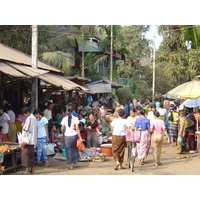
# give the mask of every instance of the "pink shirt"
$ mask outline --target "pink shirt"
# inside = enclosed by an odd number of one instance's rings
[[[162,130],[166,128],[164,121],[160,119],[158,120],[159,119],[155,119],[151,121],[151,128],[153,129],[153,133],[161,133],[164,131]]]

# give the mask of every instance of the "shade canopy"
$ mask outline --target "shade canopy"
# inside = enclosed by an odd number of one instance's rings
[[[89,90],[93,93],[111,93],[112,92],[111,89],[111,85],[106,83],[98,83],[96,84],[87,84],[87,86],[91,89]]]
[[[14,62],[20,64],[32,66],[32,59],[30,55],[24,53],[12,48],[1,43],[0,44],[0,59],[2,60]],[[45,63],[38,60],[38,68],[47,70],[57,72],[63,73],[63,71],[62,70]]]
[[[196,98],[200,97],[200,82],[195,80],[193,81],[192,81],[187,85],[186,86],[179,94],[179,96],[185,99],[198,99]]]
[[[185,102],[184,106],[187,107],[192,108],[199,107],[200,105],[200,98],[196,98],[198,99],[187,99]]]
[[[41,79],[46,82],[56,86],[59,87],[60,87],[67,91],[72,90],[77,90],[88,91],[88,89],[73,82],[69,80],[68,80],[62,76],[58,75],[55,75],[51,73],[47,73],[49,74],[45,74],[38,77],[40,79]]]
[[[185,83],[180,85],[174,88],[168,92],[167,91],[167,95],[166,93],[167,97],[171,99],[175,99],[179,97],[179,93],[184,89],[185,89],[186,86],[192,82],[187,82]]]

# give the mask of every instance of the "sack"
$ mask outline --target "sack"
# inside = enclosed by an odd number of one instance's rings
[[[55,153],[54,149],[54,145],[48,142],[47,143],[43,148],[44,151],[47,156],[50,155],[54,155]]]
[[[162,138],[162,134],[160,133],[154,133],[154,142],[160,142]]]
[[[85,149],[83,142],[79,139],[78,138],[77,143],[76,147],[77,147],[79,151],[84,151]]]
[[[21,147],[25,147],[28,143],[29,145],[29,140],[27,135],[25,131],[24,134],[23,134],[19,132],[17,132],[18,141]]]

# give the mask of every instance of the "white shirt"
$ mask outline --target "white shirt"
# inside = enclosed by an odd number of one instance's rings
[[[46,136],[48,135],[46,133],[45,124],[48,124],[48,120],[44,117],[40,120],[37,120],[38,130],[38,134],[37,138],[47,137]]]
[[[27,134],[28,136],[30,146],[31,145],[36,145],[37,143],[37,138],[38,130],[36,117],[32,114],[28,117],[27,118],[24,125],[22,129],[22,134]]]
[[[7,112],[9,116],[12,123],[15,123],[16,116],[14,112],[12,110],[8,110]]]
[[[44,111],[44,117],[48,120],[52,119],[52,110],[50,110],[46,108]]]
[[[130,115],[126,120],[127,127],[128,127],[132,126],[132,128],[135,123],[137,117],[138,119],[138,115],[136,118],[132,119],[131,119]]]
[[[69,128],[68,123],[68,116],[67,116],[63,118],[61,122],[61,125],[64,126],[65,126],[65,136],[73,136],[77,134],[76,130],[74,130],[74,125],[79,124],[79,121],[77,117],[72,116],[71,122],[71,126]]]
[[[154,113],[151,111],[150,111],[147,116],[147,117],[150,121],[154,119]]]
[[[165,108],[161,108],[157,110],[160,114],[160,115],[164,116],[162,115],[166,115],[167,110]]]
[[[114,129],[112,135],[124,136],[125,134],[127,124],[126,123],[126,119],[116,118],[115,117],[111,123],[111,126],[115,128]]]
[[[3,128],[3,134],[5,134],[9,132],[9,125],[8,120],[9,122],[10,118],[8,114],[4,112],[2,116],[0,116],[0,124]]]

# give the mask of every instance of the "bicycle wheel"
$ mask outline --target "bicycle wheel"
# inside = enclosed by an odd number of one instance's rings
[[[135,156],[132,156],[130,161],[131,167],[131,172],[134,172],[134,166],[135,160]]]
[[[131,172],[134,172],[134,166],[136,154],[135,149],[132,145],[131,151],[130,164]]]
[[[130,169],[131,167],[131,148],[132,150],[131,146],[132,146],[130,142],[127,143],[128,155],[128,165]]]

